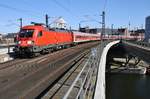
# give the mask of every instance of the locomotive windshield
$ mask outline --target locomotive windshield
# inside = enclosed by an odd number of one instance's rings
[[[20,37],[32,37],[33,35],[34,30],[32,29],[24,29],[20,31],[19,36]]]

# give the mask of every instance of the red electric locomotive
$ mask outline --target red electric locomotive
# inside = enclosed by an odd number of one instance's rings
[[[34,55],[37,53],[42,53],[49,52],[55,49],[64,47],[72,45],[75,43],[85,42],[95,40],[100,40],[100,35],[98,34],[93,34],[77,32],[73,32],[69,30],[63,29],[54,29],[48,28],[41,24],[36,24],[34,25],[24,26],[20,31],[18,34],[16,47],[14,48],[14,52],[17,54],[22,55],[24,54],[32,56],[31,55],[31,54]]]
[[[56,29],[54,30],[50,30],[42,25],[37,24],[35,25],[24,26],[19,33],[17,39],[17,44],[15,48],[14,47],[14,52],[18,54],[29,54],[33,53],[32,54],[41,52],[42,53],[48,52],[58,47],[61,47],[66,46],[72,44],[73,40],[73,38],[71,37],[73,37],[71,32],[67,30]]]

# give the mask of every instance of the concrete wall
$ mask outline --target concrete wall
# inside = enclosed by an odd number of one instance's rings
[[[106,46],[103,50],[100,61],[99,65],[98,74],[97,80],[95,93],[94,98],[95,99],[105,99],[105,75],[106,61],[108,52],[111,47],[116,44],[120,42],[121,41],[115,41],[111,42],[108,44]]]

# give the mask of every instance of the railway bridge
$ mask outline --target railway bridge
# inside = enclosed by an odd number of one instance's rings
[[[112,57],[119,58],[124,58],[126,59],[125,64],[129,64],[128,63],[133,57],[134,59],[134,64],[136,65],[141,61],[139,60],[145,61],[148,65],[149,67],[150,61],[150,43],[139,41],[133,41],[121,40],[119,41],[114,41],[107,44],[104,48],[101,56],[101,60],[99,64],[99,69],[97,81],[95,94],[94,99],[104,99],[108,96],[104,96],[106,95],[105,87],[106,89],[105,84],[106,86],[105,79],[105,72],[109,71],[110,67],[110,65],[108,61],[110,61],[114,58]]]
[[[97,99],[106,99],[106,94],[105,87],[106,89],[105,73],[110,71],[110,63],[114,57],[121,58],[126,58],[126,65],[131,58],[132,57],[136,57],[140,60],[143,60],[150,64],[149,56],[150,54],[150,44],[142,42],[128,41],[120,40],[116,41],[106,41],[96,42],[85,44],[78,45],[78,46],[58,51],[51,54],[46,55],[31,59],[14,59],[9,62],[1,63],[0,66],[0,88],[1,86],[0,94],[0,98],[5,99],[17,99],[15,98],[31,99],[35,98],[39,99],[47,99],[51,98],[58,99],[62,98],[65,99],[92,99],[90,98]],[[136,61],[135,64],[136,64],[140,61]]]

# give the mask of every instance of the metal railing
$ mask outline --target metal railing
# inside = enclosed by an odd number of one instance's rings
[[[141,47],[150,48],[150,43],[141,41],[127,41],[123,40],[123,42],[125,42],[126,44],[126,42],[130,43],[141,46]]]
[[[93,97],[94,93],[95,84],[96,80],[94,80],[94,78],[96,79],[97,69],[99,64],[100,56],[99,52],[98,52],[99,50],[95,48],[94,48],[91,50],[91,54],[84,65],[82,69],[77,76],[72,84],[69,89],[64,96],[63,99],[67,99],[71,94],[71,93],[76,86],[78,82],[78,85],[80,85],[79,90],[76,96],[76,97],[73,98],[78,99],[89,99]],[[83,76],[84,74],[84,78]]]

